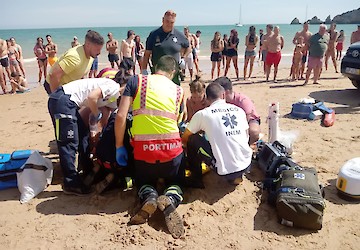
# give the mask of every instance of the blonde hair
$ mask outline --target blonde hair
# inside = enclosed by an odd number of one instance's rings
[[[211,46],[214,48],[219,48],[220,46],[221,36],[220,32],[216,31],[214,34],[213,40],[211,42]],[[217,39],[217,35],[219,36]]]
[[[205,84],[201,78],[201,76],[199,75],[195,75],[195,79],[189,84],[190,88],[190,92],[193,93],[205,93]]]

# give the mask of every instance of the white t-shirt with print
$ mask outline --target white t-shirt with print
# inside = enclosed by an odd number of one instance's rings
[[[249,137],[248,132],[248,128],[249,128],[245,112],[240,108],[234,105],[226,103],[224,99],[221,99],[214,102],[208,107],[195,113],[187,127],[191,133],[196,133],[202,130],[206,133],[216,161],[217,174],[224,175],[244,170],[250,165],[252,156],[252,151],[248,144]]]
[[[65,94],[70,95],[70,99],[74,102],[80,107],[87,105],[87,99],[91,91],[96,90],[94,89],[100,88],[102,93],[102,98],[98,100],[97,105],[99,107],[103,107],[105,106],[111,108],[117,108],[117,100],[120,95],[119,90],[120,92],[120,85],[111,79],[107,78],[85,78],[87,79],[82,79],[70,82],[62,86]]]

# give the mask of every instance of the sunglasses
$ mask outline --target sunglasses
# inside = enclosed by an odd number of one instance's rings
[[[166,11],[165,16],[169,16],[176,17],[176,13],[174,12],[167,12]]]

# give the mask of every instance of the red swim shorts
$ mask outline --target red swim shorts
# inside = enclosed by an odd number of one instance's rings
[[[279,52],[275,52],[275,53],[272,52],[268,52],[266,58],[266,64],[272,66],[270,65],[274,64],[274,66],[278,66],[280,62],[281,58],[281,53],[280,51]]]
[[[341,51],[343,50],[343,43],[338,42],[336,46],[336,50]]]

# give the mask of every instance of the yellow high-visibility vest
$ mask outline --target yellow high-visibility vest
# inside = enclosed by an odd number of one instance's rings
[[[139,75],[138,88],[137,92],[133,101],[133,121],[131,129],[132,140],[132,144],[134,148],[134,156],[135,160],[141,160],[151,163],[162,162],[166,162],[171,160],[183,152],[182,145],[177,122],[180,110],[180,106],[183,100],[184,93],[182,88],[163,75],[154,74],[154,75],[145,76]]]

